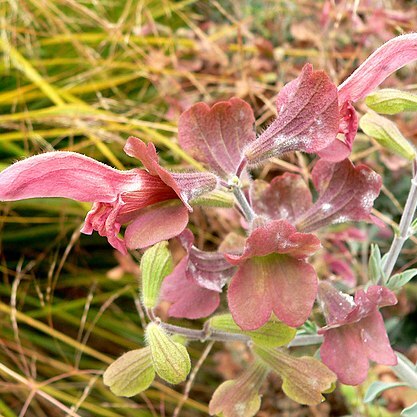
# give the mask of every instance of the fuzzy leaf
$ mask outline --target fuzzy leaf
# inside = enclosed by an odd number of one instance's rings
[[[234,207],[234,200],[233,196],[230,192],[226,192],[221,190],[215,190],[211,192],[203,195],[194,199],[190,202],[192,206],[214,207],[229,208]]]
[[[103,376],[103,383],[111,388],[110,389],[115,395],[129,397],[133,396],[147,389],[151,384],[155,377],[155,372],[152,363],[151,352],[149,347],[144,348],[127,352],[110,365],[106,370]]]
[[[417,275],[417,269],[410,269],[400,273],[392,276],[387,280],[386,287],[393,291],[399,290],[400,289]]]
[[[372,243],[371,248],[370,255],[368,263],[368,278],[371,283],[377,284],[383,275],[383,268],[381,254],[378,245]]]
[[[268,365],[275,372],[282,378],[283,382],[282,389],[288,397],[299,403],[309,405],[316,405],[320,403],[324,400],[322,393],[327,392],[333,387],[336,380],[336,375],[331,371],[321,362],[311,357],[294,357],[276,349],[267,349],[263,347],[255,347],[254,351],[258,357]]]
[[[211,415],[221,415],[224,417],[253,417],[258,411],[261,404],[261,399],[258,392],[269,371],[267,367],[262,362],[257,361],[241,374],[237,379],[224,382],[215,391],[209,405],[209,411]]]
[[[221,315],[216,315],[209,320],[209,327],[213,329],[233,333],[243,334],[249,336],[255,344],[272,348],[282,346],[287,344],[296,336],[296,329],[290,327],[281,322],[272,320],[268,322],[259,328],[253,331],[242,331],[238,325],[234,322],[233,317],[229,314],[223,314]]]
[[[188,258],[184,257],[178,264],[170,275],[163,282],[161,293],[161,298],[171,303],[168,312],[169,316],[182,318],[195,319],[209,316],[216,310],[220,302],[220,297],[218,291],[210,290],[197,284],[194,280],[189,278],[186,273],[188,262]]]
[[[415,403],[409,407],[408,407],[401,412],[401,416],[404,417],[415,417],[417,414],[417,402]]]
[[[383,392],[386,390],[396,387],[404,386],[408,386],[407,385],[406,383],[398,382],[390,382],[374,381],[369,387],[366,392],[364,399],[364,403],[368,403],[372,401],[376,398]]]
[[[382,183],[381,177],[365,165],[359,165],[355,167],[347,158],[343,161],[335,164],[320,159],[316,164],[312,172],[313,182],[319,194],[319,198],[314,204],[301,218],[297,220],[297,228],[302,231],[309,232],[327,225],[350,221],[361,221],[366,220],[370,221],[370,215],[374,201],[379,194]]]
[[[417,111],[417,95],[409,92],[395,89],[382,89],[367,96],[365,101],[368,107],[381,114],[386,114],[391,115],[406,111]]]
[[[146,329],[146,338],[150,348],[153,366],[156,372],[161,378],[170,383],[175,384],[181,383],[185,380],[191,369],[191,362],[186,348],[181,344],[173,341],[171,337],[156,323],[150,323]]]
[[[178,130],[179,142],[182,148],[197,160],[206,164],[212,170],[221,176],[228,177],[235,174],[243,158],[243,151],[246,146],[255,139],[254,123],[255,119],[251,107],[244,101],[238,98],[233,98],[228,101],[219,102],[210,107],[204,103],[198,103],[194,105],[180,116]]]
[[[311,207],[312,203],[312,197],[308,187],[300,175],[285,173],[284,175],[278,176],[273,179],[270,184],[261,180],[257,180],[252,183],[250,191],[252,204],[253,208],[257,214],[265,216],[270,219],[276,220],[283,219],[293,222]]]
[[[401,133],[396,125],[390,120],[376,114],[367,113],[360,120],[360,127],[367,135],[375,139],[382,147],[391,151],[407,159],[412,160],[415,156],[415,150],[414,148]]]
[[[311,153],[315,153],[326,147],[335,140],[339,129],[339,114],[336,87],[323,71],[313,71],[312,65],[306,64],[299,77],[286,85],[280,92],[276,100],[277,112],[277,117],[267,129],[260,135],[258,139],[247,147],[246,156],[250,164],[256,164],[270,157],[297,150]]]
[[[169,250],[167,241],[162,241],[147,249],[141,259],[141,270],[142,274],[141,278],[142,286],[142,300],[145,308],[154,308],[158,302],[160,289],[163,281],[166,276],[170,274],[173,268],[173,263],[171,254]]]

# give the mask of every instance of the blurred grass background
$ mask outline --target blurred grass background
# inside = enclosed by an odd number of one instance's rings
[[[261,127],[274,115],[274,97],[284,84],[297,76],[304,63],[312,62],[316,68],[325,69],[338,84],[375,48],[393,36],[416,29],[417,11],[415,1],[315,1],[227,0],[223,1],[171,0],[2,0],[0,4],[0,169],[21,158],[44,151],[65,150],[80,152],[120,169],[135,167],[135,162],[123,153],[123,145],[129,134],[154,142],[168,167],[199,166],[177,146],[176,125],[181,112],[197,101],[211,102],[237,95],[251,103]],[[131,399],[117,398],[102,384],[101,373],[110,362],[124,352],[142,346],[143,336],[141,312],[137,288],[138,272],[132,259],[119,257],[99,235],[80,236],[79,230],[89,205],[66,200],[38,199],[0,205],[0,414],[6,417],[27,416],[171,416],[176,408],[177,415],[192,416],[207,415],[210,395],[221,380],[237,370],[244,354],[238,346],[216,346],[193,382],[189,396],[183,394],[184,386],[168,387],[157,381],[147,392]],[[387,188],[400,200],[398,205],[388,190],[377,209],[396,222],[407,192],[409,169],[379,151],[366,137],[360,136],[352,159],[364,160],[385,176]],[[347,414],[346,404],[362,415],[387,415],[384,407],[365,407],[355,401],[363,395],[362,389],[345,392],[345,398],[319,407],[303,407],[287,402],[275,392],[272,381],[264,396],[281,400],[266,400],[259,415],[312,416],[335,416]],[[210,223],[210,217],[197,210],[193,217],[200,244],[214,239],[221,225]],[[403,88],[416,89],[415,66],[409,66],[390,79],[387,85]],[[283,167],[299,172],[309,160],[301,156],[291,156],[284,161],[274,161],[265,169],[279,172]],[[417,121],[401,118],[399,123],[406,137],[417,138]],[[401,319],[393,326],[409,325],[410,297],[405,298]],[[204,345],[194,344],[189,348],[194,364],[202,356]],[[416,262],[415,245],[408,248],[403,264]]]

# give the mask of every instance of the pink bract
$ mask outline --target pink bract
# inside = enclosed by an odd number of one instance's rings
[[[95,203],[86,218],[82,233],[91,234],[95,229],[102,236],[106,236],[110,244],[121,252],[126,253],[126,247],[133,249],[149,246],[159,241],[171,238],[182,232],[188,223],[188,212],[191,208],[189,200],[216,187],[218,179],[211,173],[188,173],[180,174],[172,173],[159,166],[157,154],[153,144],[146,145],[137,138],[129,138],[125,148],[127,154],[139,158],[147,169],[134,169],[127,171],[119,171],[88,157],[72,152],[50,152],[25,159],[14,164],[0,173],[0,201],[12,201],[30,198],[61,197]],[[126,242],[117,236],[123,223],[130,223],[126,230]],[[171,214],[170,223],[166,223],[166,214]]]
[[[326,318],[327,326],[319,330],[319,333],[324,335],[324,341],[320,350],[322,360],[328,367],[336,373],[341,383],[352,385],[358,385],[366,379],[369,367],[369,360],[386,365],[397,365],[397,358],[391,347],[379,308],[396,304],[397,300],[394,294],[385,287],[377,286],[371,286],[366,290],[358,290],[353,298],[338,291],[329,282],[321,282],[319,286],[319,298]]]
[[[186,255],[178,264],[170,275],[166,277],[163,283],[161,291],[161,299],[171,302],[168,314],[173,317],[195,319],[209,316],[216,310],[220,302],[220,294],[224,286],[233,273],[235,268],[226,261],[222,253],[201,251],[193,246],[194,237],[190,230],[186,229],[179,237],[181,243],[186,251]]]
[[[253,330],[259,328],[269,320],[273,312],[278,319],[291,326],[296,327],[304,323],[311,311],[317,292],[317,277],[313,267],[306,262],[305,258],[311,255],[321,247],[319,239],[311,234],[298,233],[294,226],[283,220],[277,220],[268,223],[255,229],[247,239],[242,255],[225,254],[226,259],[233,265],[238,265],[237,271],[233,277],[229,286],[228,295],[229,308],[237,324],[244,330]]]
[[[319,159],[312,172],[313,182],[319,195],[317,200],[313,205],[310,191],[302,177],[296,174],[286,174],[274,178],[270,184],[263,181],[255,181],[251,187],[251,199],[255,212],[271,220],[285,219],[296,226],[299,231],[310,232],[331,224],[352,221],[370,221],[370,215],[374,201],[379,194],[382,183],[381,177],[365,165],[354,166],[348,159],[335,164]]]
[[[300,76],[286,85],[279,93],[276,101],[277,111],[277,117],[267,129],[251,144],[246,148],[246,156],[250,164],[256,164],[270,157],[297,150],[312,153],[316,153],[334,141],[339,129],[339,114],[337,96],[337,89],[324,71],[313,71],[311,64],[306,64]]]
[[[255,132],[254,128],[255,118],[251,107],[244,101],[238,98],[231,98],[230,100],[218,102],[211,107],[204,103],[195,104],[180,116],[178,130],[180,146],[196,159],[206,165],[220,176],[227,177],[235,175],[244,158],[244,148],[255,139]]]

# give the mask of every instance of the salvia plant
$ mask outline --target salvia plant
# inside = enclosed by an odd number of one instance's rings
[[[284,86],[276,98],[277,118],[258,136],[254,128],[255,118],[251,107],[239,98],[218,102],[211,107],[204,103],[197,103],[183,113],[179,118],[178,141],[181,147],[206,168],[204,172],[170,172],[161,165],[154,145],[131,136],[125,144],[124,151],[144,166],[122,172],[75,152],[48,152],[17,162],[0,173],[0,200],[9,201],[38,197],[62,197],[93,203],[81,231],[86,234],[97,232],[124,255],[129,250],[145,249],[141,262],[141,299],[149,320],[146,330],[146,346],[126,353],[114,362],[104,373],[104,382],[118,396],[133,396],[148,388],[156,376],[173,385],[185,381],[192,367],[186,344],[195,341],[244,342],[252,354],[252,360],[236,379],[223,382],[214,392],[209,408],[211,414],[229,417],[251,417],[260,409],[260,390],[269,373],[279,374],[285,394],[299,403],[313,405],[321,402],[337,381],[350,385],[359,385],[366,379],[370,361],[392,366],[404,384],[417,389],[416,366],[391,348],[380,309],[397,303],[396,292],[417,274],[417,269],[393,275],[395,264],[404,243],[415,231],[413,220],[417,202],[417,166],[415,150],[392,121],[384,116],[417,109],[417,95],[395,90],[375,90],[391,73],[417,58],[417,33],[393,38],[377,50],[337,88],[324,71],[315,71],[310,64],[305,65],[299,77]],[[358,126],[385,148],[410,161],[413,172],[408,199],[389,251],[383,256],[377,246],[372,246],[366,286],[358,287],[351,266],[326,254],[322,256],[345,278],[339,284],[318,275],[310,261],[325,243],[344,248],[345,239],[360,239],[360,231],[352,227],[333,229],[328,226],[350,222],[379,223],[370,213],[382,186],[382,178],[368,166],[352,164],[349,157]],[[240,227],[230,232],[215,252],[197,249],[189,224],[189,214],[195,206],[213,206],[235,208],[240,216]],[[255,172],[272,157],[278,157],[296,151],[317,155],[311,174],[313,191],[304,176],[286,172],[268,182],[253,177]],[[170,302],[169,317],[207,320],[201,330],[182,327],[161,320],[154,311],[161,299]],[[175,265],[168,245],[175,238],[184,249],[184,256]],[[297,346],[320,345],[319,354],[314,357],[297,355]],[[370,402],[391,384],[377,383],[370,387],[365,399]],[[369,109],[359,122],[354,103],[365,98]],[[322,313],[314,322],[310,316],[315,302]],[[403,411],[404,416],[416,415],[417,404]]]

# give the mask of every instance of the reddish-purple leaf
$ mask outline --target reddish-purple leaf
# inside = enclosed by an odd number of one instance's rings
[[[246,154],[249,164],[256,164],[267,158],[296,150],[315,153],[323,149],[335,140],[339,127],[339,115],[337,95],[337,88],[323,71],[313,71],[312,65],[306,64],[299,77],[286,85],[280,92],[277,98],[277,118],[272,123],[259,137],[255,142],[247,147]]]
[[[408,34],[396,37],[385,43],[367,58],[338,88],[339,103],[342,105],[348,101],[356,101],[363,98],[378,86],[391,74],[403,66],[417,59],[417,33]]]
[[[285,174],[274,178],[270,184],[261,180],[257,180],[252,183],[250,191],[252,206],[257,214],[265,216],[271,220],[284,219],[292,223],[305,212],[309,209],[312,204],[312,197],[309,189],[302,177],[296,174],[286,173]]]
[[[134,220],[127,226],[125,234],[125,239],[127,247],[131,249],[140,249],[148,247],[160,241],[167,240],[179,235],[186,227],[189,219],[187,208],[183,205],[175,204],[177,205],[164,205],[155,207],[151,207],[137,213]]]
[[[319,194],[319,198],[315,203],[301,218],[297,220],[297,228],[303,231],[310,232],[326,225],[350,221],[359,221],[363,220],[370,221],[370,215],[374,201],[379,194],[382,183],[381,177],[365,165],[360,165],[356,167],[347,159],[343,161],[335,164],[322,160],[318,161],[312,172],[313,182]]]
[[[319,239],[315,236],[311,234],[301,233],[297,232],[296,228],[284,220],[275,220],[255,229],[250,235],[246,241],[245,247],[241,255],[229,254],[225,254],[226,259],[231,263],[235,265],[239,265],[245,260],[255,256],[260,257],[268,255],[273,253],[286,254],[298,259],[303,259],[315,253],[321,246]]]
[[[246,146],[255,139],[254,123],[255,119],[251,107],[245,102],[238,98],[233,98],[228,101],[219,102],[210,107],[204,103],[198,103],[194,105],[180,116],[178,130],[180,146],[197,160],[203,162],[212,170],[221,176],[226,177],[236,174],[237,170],[243,159],[243,152]]]
[[[360,335],[359,329],[355,326],[347,326],[328,330],[325,334],[324,341],[320,349],[320,355],[323,362],[326,365],[336,374],[340,382],[349,385],[357,385],[361,383],[366,379],[369,367],[368,359],[364,345]]]
[[[161,292],[161,298],[172,303],[167,313],[173,317],[196,319],[209,316],[216,310],[220,302],[220,297],[219,293],[200,286],[193,280],[187,277],[186,271],[188,264],[188,257],[184,257],[169,276],[166,277],[162,285]]]
[[[306,321],[311,311],[317,292],[317,277],[313,267],[303,260],[296,259],[288,255],[271,254],[267,256],[255,257],[246,260],[240,265],[229,286],[228,295],[229,308],[237,324],[244,330],[253,330],[263,326],[270,318],[273,311],[279,320],[293,327],[299,326]]]
[[[382,317],[378,309],[383,306],[392,305],[397,302],[395,295],[385,287],[377,286],[370,286],[367,291],[361,290],[356,292],[354,300],[349,296],[338,291],[329,282],[321,282],[319,286],[319,298],[326,318],[327,326],[318,331],[324,335],[324,342],[320,351],[323,362],[338,375],[339,380],[343,383],[351,385],[357,385],[363,382],[366,378],[369,365],[368,359],[384,365],[395,365],[397,360],[389,342]]]

